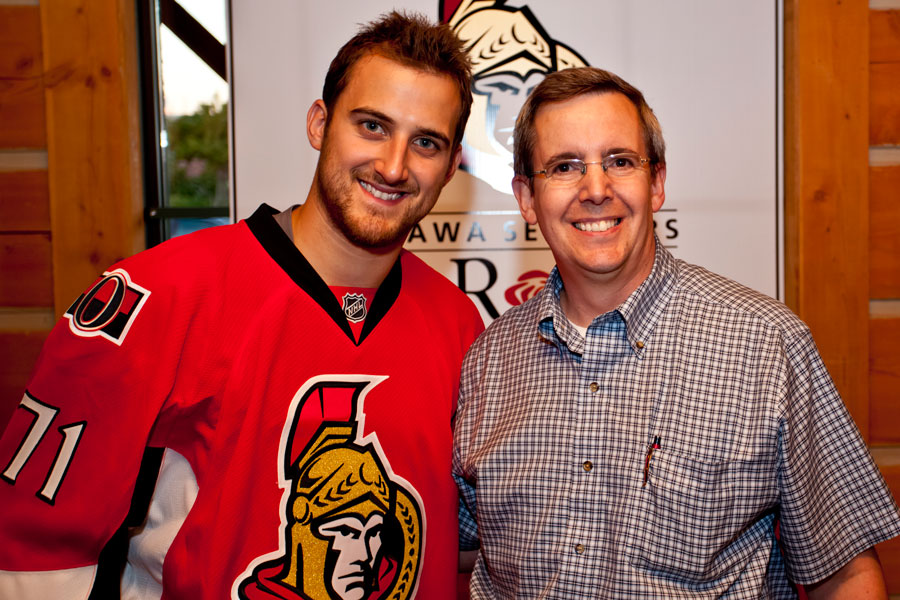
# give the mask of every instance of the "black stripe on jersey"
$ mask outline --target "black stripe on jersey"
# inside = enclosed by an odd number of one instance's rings
[[[262,204],[246,221],[249,228],[264,249],[295,283],[302,289],[321,307],[355,344],[359,345],[387,313],[399,295],[402,281],[401,261],[399,257],[378,289],[374,300],[365,320],[359,341],[355,340],[348,321],[337,299],[328,286],[272,217],[279,211],[266,204]]]
[[[388,312],[396,300],[399,295],[402,281],[401,260],[399,256],[398,257],[385,279],[379,287],[372,304],[364,322],[359,341],[361,343]]]
[[[129,533],[131,529],[141,526],[146,519],[161,466],[164,448],[149,447],[145,448],[137,477],[129,511],[124,521],[104,546],[99,555],[97,571],[92,589],[88,600],[112,600],[120,598],[120,583],[126,564],[130,538]]]

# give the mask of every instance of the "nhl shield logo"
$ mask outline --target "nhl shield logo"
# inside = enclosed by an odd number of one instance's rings
[[[366,297],[362,294],[354,294],[348,293],[343,295],[343,304],[342,308],[345,315],[350,322],[356,323],[364,321],[367,315],[366,304]]]

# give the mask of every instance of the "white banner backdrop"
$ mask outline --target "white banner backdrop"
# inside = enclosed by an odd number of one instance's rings
[[[231,0],[231,59],[234,216],[244,219],[263,201],[281,209],[305,200],[318,157],[305,138],[305,114],[319,95],[330,59],[361,24],[392,8],[414,10],[450,22],[463,39],[480,40],[471,51],[475,62],[475,101],[464,144],[464,168],[446,188],[433,212],[413,231],[406,246],[471,294],[487,320],[533,295],[554,263],[539,230],[521,220],[511,189],[511,124],[528,90],[549,71],[584,63],[610,70],[641,89],[660,120],[667,145],[666,203],[655,219],[658,237],[676,256],[704,266],[772,296],[781,297],[781,75],[780,2],[747,2],[740,0],[633,0],[628,2],[563,0],[452,0],[405,0],[391,4],[366,0],[344,0],[326,3],[291,0]],[[507,45],[498,53],[496,41]]]

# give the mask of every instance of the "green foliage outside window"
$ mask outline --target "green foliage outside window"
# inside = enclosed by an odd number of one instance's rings
[[[198,110],[192,114],[168,119],[167,126],[168,142],[167,157],[169,207],[214,207],[227,206],[228,164],[227,120],[227,104],[202,104]]]

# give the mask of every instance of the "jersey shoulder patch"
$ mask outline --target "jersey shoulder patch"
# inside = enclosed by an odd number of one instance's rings
[[[128,272],[120,268],[107,272],[71,305],[63,316],[68,319],[70,331],[80,337],[102,337],[116,344],[121,345],[139,313],[149,297],[151,292],[147,289],[133,282]]]

